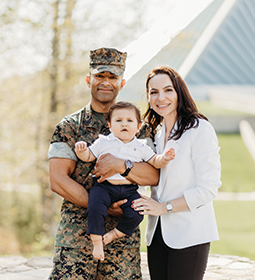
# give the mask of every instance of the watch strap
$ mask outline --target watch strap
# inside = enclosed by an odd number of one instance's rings
[[[133,167],[133,163],[129,160],[125,160],[125,163],[126,169],[124,173],[120,174],[121,176],[126,177],[129,173]]]

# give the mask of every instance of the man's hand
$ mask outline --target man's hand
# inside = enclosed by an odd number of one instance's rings
[[[110,154],[103,154],[99,159],[94,169],[93,173],[97,178],[100,177],[97,181],[100,183],[104,181],[107,178],[112,176],[117,173],[121,174],[125,172],[126,168],[124,159],[117,158]],[[153,166],[148,163],[144,162],[135,162],[134,167],[131,171],[126,178],[130,181],[142,186],[146,186],[150,185],[153,186],[158,184],[159,176],[159,170],[155,169]]]
[[[119,207],[123,204],[127,202],[127,199],[123,199],[125,200],[121,200],[116,202],[112,204],[108,210],[108,215],[119,217],[121,217],[123,214],[123,212],[121,208]]]
[[[123,159],[117,158],[112,155],[107,153],[107,154],[102,155],[98,160],[93,171],[93,174],[98,178],[99,176],[99,179],[97,180],[99,183],[103,182],[106,178],[110,177],[117,173],[123,173],[125,170],[125,162]]]

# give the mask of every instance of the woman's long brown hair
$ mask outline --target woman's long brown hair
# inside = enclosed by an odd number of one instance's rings
[[[185,82],[179,74],[173,69],[167,66],[161,66],[153,69],[149,74],[146,81],[146,91],[149,96],[149,81],[155,76],[160,74],[164,74],[168,75],[171,80],[178,97],[177,114],[177,130],[174,131],[170,139],[178,140],[186,130],[198,126],[198,119],[204,119],[208,121],[207,117],[200,113],[198,111],[196,104],[191,96],[187,86]],[[145,112],[143,116],[145,120],[152,128],[154,136],[156,134],[156,130],[159,124],[162,123],[163,119],[160,115],[155,112],[148,103],[148,108],[146,112]]]

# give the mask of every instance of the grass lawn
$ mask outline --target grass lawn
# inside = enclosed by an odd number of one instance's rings
[[[145,215],[143,220],[141,224],[140,223],[141,238],[141,242],[140,251],[142,252],[146,252],[147,250],[147,248],[145,242],[145,233],[146,229],[147,221],[148,216],[146,215]]]
[[[243,257],[247,257],[255,261],[255,219],[254,215],[255,211],[255,201],[214,201],[214,205],[218,227],[219,230],[220,240],[212,243],[211,249],[211,253],[231,255],[235,255]]]
[[[252,158],[248,151],[239,134],[218,134],[219,144],[221,148],[220,152],[222,167],[222,177],[221,175],[222,185],[219,191],[234,192],[248,192],[255,191],[255,163]]]
[[[255,260],[255,220],[254,216],[255,210],[255,201],[214,201],[214,205],[220,238],[219,241],[212,242],[210,252],[211,254],[234,255],[242,257],[247,257],[251,259],[251,260]],[[144,238],[147,220],[147,215],[141,225],[141,251],[146,253],[146,246],[144,242]]]

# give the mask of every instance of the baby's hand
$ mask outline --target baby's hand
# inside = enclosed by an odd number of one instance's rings
[[[169,148],[171,149],[166,150],[164,154],[164,159],[168,161],[173,160],[175,157],[175,152],[173,148]]]
[[[87,143],[84,141],[79,141],[75,143],[75,152],[79,152],[86,151],[87,149]]]

